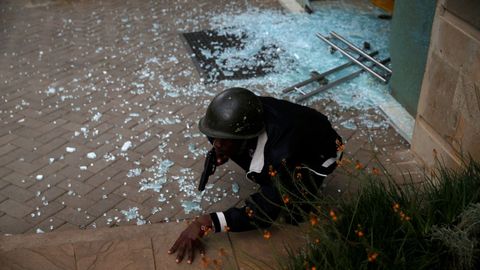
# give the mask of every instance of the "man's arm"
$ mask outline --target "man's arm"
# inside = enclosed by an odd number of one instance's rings
[[[194,258],[195,251],[197,248],[202,256],[205,254],[205,248],[200,239],[207,233],[212,230],[216,232],[223,232],[227,231],[238,232],[252,230],[259,227],[263,228],[270,226],[272,222],[276,219],[281,210],[280,205],[281,200],[277,190],[274,186],[262,186],[259,192],[252,195],[246,202],[246,206],[239,208],[231,208],[226,211],[203,215],[195,219],[182,233],[168,252],[170,254],[177,252],[176,262],[178,263],[182,261],[185,255],[187,256],[187,263],[191,264]]]
[[[228,231],[235,232],[239,232],[251,230],[258,228],[262,228],[269,227],[273,221],[277,218],[281,210],[282,201],[277,189],[273,186],[265,186],[267,185],[261,187],[259,192],[251,195],[250,198],[245,201],[245,206],[241,208],[237,208],[233,207],[223,212],[219,212],[210,214],[211,219],[213,222],[215,232],[223,232]]]

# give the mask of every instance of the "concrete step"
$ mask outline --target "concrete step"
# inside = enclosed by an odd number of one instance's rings
[[[271,234],[270,239],[265,239],[263,230],[238,233],[220,233],[207,235],[204,239],[206,247],[206,255],[202,258],[197,254],[192,265],[188,265],[185,261],[177,264],[174,255],[167,254],[167,250],[171,247],[182,230],[187,227],[186,223],[178,223],[172,222],[152,224],[140,226],[125,226],[92,230],[78,230],[62,231],[40,234],[8,235],[0,236],[0,261],[1,269],[14,269],[35,270],[44,269],[53,270],[60,269],[64,270],[103,269],[214,269],[266,269],[279,268],[286,257],[285,245],[296,249],[305,243],[303,227],[289,226],[274,227],[268,230]]]

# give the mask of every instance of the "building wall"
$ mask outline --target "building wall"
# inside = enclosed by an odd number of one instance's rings
[[[461,153],[469,153],[480,160],[480,31],[478,21],[480,14],[480,0],[461,0],[464,4],[459,6],[457,0],[439,0],[436,9],[425,72],[423,79],[419,103],[417,110],[416,123],[412,141],[412,150],[429,166],[433,166],[435,154],[449,166],[461,165]]]

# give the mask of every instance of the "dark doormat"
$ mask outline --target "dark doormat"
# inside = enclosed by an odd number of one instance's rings
[[[227,65],[227,59],[219,57],[228,49],[235,51],[244,49],[246,45],[246,34],[237,35],[225,33],[219,33],[216,31],[208,30],[206,31],[184,33],[182,34],[191,50],[200,73],[203,74],[206,83],[211,83],[223,80],[234,80],[247,79],[264,75],[273,71],[274,64],[274,60],[278,58],[278,47],[272,44],[262,47],[250,57],[246,58],[232,53],[229,57]]]

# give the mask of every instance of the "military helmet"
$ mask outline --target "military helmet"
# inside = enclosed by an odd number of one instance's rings
[[[209,137],[227,139],[248,139],[256,137],[264,130],[263,113],[263,108],[259,97],[249,90],[244,88],[229,88],[216,95],[208,106],[205,116],[200,119],[199,126],[200,131]]]

